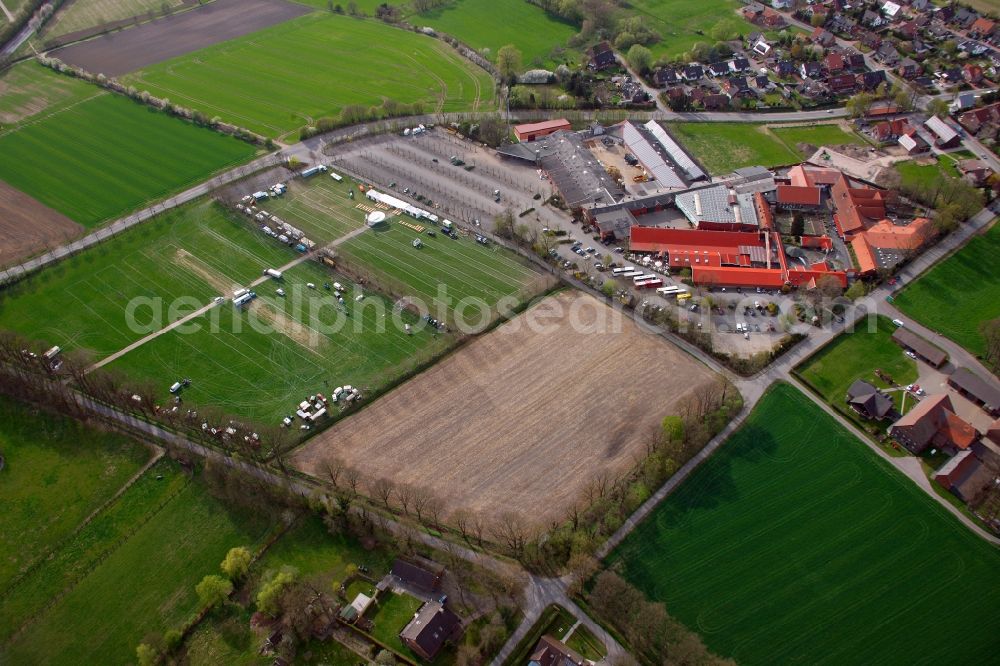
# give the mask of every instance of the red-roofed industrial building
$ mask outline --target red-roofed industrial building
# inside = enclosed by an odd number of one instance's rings
[[[819,187],[815,186],[778,185],[776,191],[776,203],[781,208],[803,210],[819,208],[821,202],[821,191]]]
[[[788,266],[779,234],[774,232],[717,231],[645,227],[633,226],[630,233],[630,251],[652,254],[664,259],[672,270],[690,269],[693,283],[704,285],[779,288],[785,285],[798,286],[814,284],[817,279],[827,275],[833,276],[843,288],[847,285],[846,274],[841,271],[829,271],[825,264],[812,265],[809,269]]]
[[[520,142],[529,142],[548,135],[560,130],[572,130],[571,125],[569,121],[565,119],[555,119],[540,122],[517,125],[513,128],[516,136]]]

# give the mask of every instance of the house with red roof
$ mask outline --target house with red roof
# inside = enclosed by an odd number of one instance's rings
[[[992,36],[996,28],[995,22],[985,17],[980,17],[973,22],[969,29],[970,36],[980,39],[986,39]]]
[[[776,189],[775,199],[778,209],[803,210],[814,210],[820,207],[823,194],[818,186],[811,186],[783,185],[779,184]]]
[[[548,135],[560,130],[564,130],[568,131],[572,129],[570,122],[565,119],[553,119],[539,122],[523,124],[514,126],[514,132],[519,142],[529,142]]]
[[[963,66],[962,73],[964,79],[967,82],[974,85],[982,82],[984,76],[982,67],[978,65],[968,63]]]
[[[979,434],[972,425],[962,419],[955,413],[953,404],[947,394],[940,394],[927,397],[921,401],[889,428],[889,435],[913,453],[919,454],[932,445],[937,448],[952,452],[968,449],[979,438]]]

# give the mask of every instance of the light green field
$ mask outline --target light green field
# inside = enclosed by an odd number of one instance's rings
[[[908,479],[889,466],[796,389],[782,383],[771,389],[751,414],[746,424],[651,514],[610,557],[610,563],[652,599],[664,601],[669,612],[699,634],[713,652],[742,664],[842,664],[987,663],[995,656],[996,633],[990,623],[968,622],[968,617],[994,618],[1000,610],[1000,597],[990,592],[1000,586],[1000,551],[979,538]]]
[[[920,164],[915,160],[899,162],[894,165],[901,177],[901,184],[916,188],[931,188],[943,177],[957,178],[961,176],[957,168],[957,161],[974,158],[973,154],[967,151],[957,151],[953,153],[948,153],[937,156],[930,156],[934,163]],[[924,158],[919,161],[926,161]]]
[[[211,497],[199,482],[188,483],[161,508],[150,506],[148,519],[132,535],[92,569],[55,604],[6,647],[2,657],[11,663],[84,664],[125,664],[134,661],[136,645],[147,635],[178,627],[199,609],[194,586],[206,573],[215,573],[228,548],[243,545],[256,549],[271,528],[263,517],[227,510]],[[181,475],[179,467],[173,465],[167,475]]]
[[[50,38],[116,21],[150,13],[161,14],[164,8],[172,8],[182,4],[182,0],[87,0],[69,3],[64,9],[56,13],[48,26],[45,36]]]
[[[260,296],[246,312],[239,312],[228,302],[192,322],[200,331],[187,333],[177,328],[125,355],[107,367],[155,383],[163,400],[169,398],[168,387],[179,378],[191,378],[192,384],[184,393],[185,400],[196,405],[216,405],[229,412],[275,426],[301,402],[317,392],[330,395],[337,386],[353,385],[368,395],[450,346],[454,338],[417,328],[411,336],[404,333],[402,321],[416,326],[418,318],[407,314],[396,325],[391,301],[364,290],[356,290],[349,280],[311,262],[286,271],[281,284],[289,296],[277,297],[273,283],[262,284],[256,291]],[[307,281],[319,285],[336,280],[348,288],[344,309],[350,314],[346,318],[329,291],[305,289]],[[274,313],[281,313],[289,325],[278,324]],[[353,300],[358,293],[368,294],[362,302]]]
[[[98,360],[142,338],[149,330],[130,330],[125,316],[133,299],[147,299],[163,304],[163,326],[196,308],[176,309],[170,317],[169,305],[180,297],[190,297],[195,305],[203,305],[222,292],[204,277],[214,276],[228,287],[245,284],[260,276],[264,267],[280,266],[297,256],[292,250],[265,236],[248,230],[247,225],[206,199],[168,212],[109,241],[42,271],[0,292],[0,326],[48,344],[58,344],[66,350],[80,348],[91,350]],[[150,307],[136,308],[136,322],[151,325]]]
[[[0,137],[10,129],[10,125],[23,122],[29,117],[36,121],[61,109],[89,98],[108,94],[102,90],[79,79],[58,74],[34,61],[27,61],[15,65],[0,77]]]
[[[150,455],[145,448],[125,438],[86,428],[74,421],[34,410],[0,397],[0,454],[6,461],[0,475],[0,579],[0,604],[12,582],[70,535],[83,519],[111,497],[142,465]]]
[[[576,27],[548,15],[542,9],[523,0],[457,0],[451,4],[420,14],[414,14],[407,19],[412,23],[422,26],[427,25],[441,32],[451,34],[494,61],[499,48],[510,43],[520,49],[525,68],[540,66],[553,69],[561,63],[566,63],[571,67],[579,64],[580,52],[571,48],[561,57],[552,57],[554,47],[565,47],[568,39],[578,31]]]
[[[718,41],[713,35],[713,30],[718,28],[731,36],[738,34],[745,35],[760,29],[745,20],[737,11],[743,5],[737,0],[636,0],[630,3],[627,15],[638,14],[649,20],[649,26],[660,33],[662,41],[649,47],[655,57],[676,57],[690,50],[695,43],[704,42],[711,45]]]
[[[440,41],[375,22],[327,13],[315,13],[158,64],[124,77],[127,82],[181,104],[274,138],[287,134],[322,117],[337,117],[344,105],[376,106],[386,97],[402,103],[421,103],[424,112],[486,110],[493,106],[494,93],[492,79]]]
[[[398,635],[418,611],[423,602],[411,595],[386,592],[380,597],[378,605],[374,611],[369,611],[368,617],[375,625],[371,633],[376,638],[383,643],[391,647],[395,651],[414,660],[420,659],[415,653],[402,643]]]
[[[984,235],[975,237],[963,248],[909,285],[895,297],[894,305],[926,326],[947,336],[975,354],[985,353],[985,341],[979,330],[980,323],[1000,317],[1000,263],[996,260],[1000,253],[1000,225],[994,224]]]
[[[792,164],[799,161],[799,154],[776,137],[767,126],[742,123],[671,123],[666,126],[688,150],[713,175],[729,173],[737,168],[758,165],[768,167]]]
[[[119,96],[104,95],[83,102],[59,113],[0,133],[0,179],[86,226],[93,226],[205,179],[213,173],[248,160],[256,151],[251,145],[148,109]]]
[[[811,126],[785,127],[773,127],[771,132],[790,149],[800,153],[802,157],[810,157],[812,153],[798,150],[798,144],[806,144],[817,147],[824,146],[851,145],[867,145],[865,141],[857,134],[845,131],[837,125],[815,125]]]

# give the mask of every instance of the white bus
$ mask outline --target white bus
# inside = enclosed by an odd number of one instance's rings
[[[657,288],[657,293],[664,296],[668,296],[676,294],[680,292],[679,288],[675,286],[668,286],[664,287]]]
[[[658,276],[654,274],[640,274],[642,275],[632,277],[635,283],[647,281],[652,279],[656,279]]]
[[[633,271],[634,269],[630,267],[617,267],[612,269],[612,276],[619,276],[627,272]]]
[[[622,277],[629,278],[634,278],[643,275],[643,271],[631,269],[626,272],[621,274]]]

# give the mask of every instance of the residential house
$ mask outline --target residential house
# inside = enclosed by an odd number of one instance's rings
[[[881,11],[884,16],[891,21],[894,21],[902,16],[901,12],[902,8],[900,4],[888,0],[882,4]]]
[[[858,81],[862,88],[867,91],[874,91],[881,85],[887,82],[887,77],[884,70],[873,70],[858,75]]]
[[[895,68],[901,60],[901,57],[896,48],[890,42],[883,42],[875,51],[874,58],[888,67]]]
[[[610,44],[606,41],[602,41],[592,47],[588,51],[589,60],[588,68],[595,71],[601,71],[613,67],[617,64],[614,52]]]
[[[970,133],[977,136],[984,128],[1000,126],[1000,102],[968,111],[958,116],[958,123]]]
[[[767,42],[766,38],[758,33],[755,33],[756,37],[749,41],[749,49],[754,53],[762,57],[766,57],[771,53],[772,49],[771,44]]]
[[[879,49],[883,43],[882,37],[870,31],[864,30],[858,36],[858,40],[865,46],[870,49],[875,50]]]
[[[966,7],[958,5],[950,22],[954,25],[966,30],[970,29],[973,24],[980,18],[977,12]]]
[[[760,20],[760,24],[770,29],[781,28],[785,26],[785,19],[782,14],[767,7],[762,14]]]
[[[702,66],[698,64],[689,64],[683,68],[682,76],[685,81],[692,82],[701,80],[705,74]]]
[[[715,111],[725,110],[729,108],[730,98],[724,94],[708,94],[701,100],[703,105],[706,110]]]
[[[844,73],[828,77],[826,82],[832,92],[838,95],[852,93],[857,87],[857,82],[854,74],[850,73]]]
[[[955,452],[967,449],[979,438],[976,429],[958,416],[955,412],[952,402],[947,394],[937,394],[925,398],[912,408],[889,428],[889,435],[913,453],[919,454],[931,446],[947,451]]]
[[[853,37],[859,29],[857,21],[849,17],[842,14],[836,14],[825,23],[825,27],[829,30],[835,33],[845,35],[849,37]]]
[[[739,57],[732,60],[728,63],[729,70],[734,73],[743,73],[749,71],[751,67],[749,60],[743,57]]]
[[[666,87],[678,84],[682,79],[680,72],[676,69],[671,67],[664,67],[656,70],[653,75],[654,83],[659,87]]]
[[[988,39],[994,34],[996,27],[995,22],[985,17],[980,17],[974,21],[969,29],[969,36],[978,39]]]
[[[753,78],[753,86],[762,91],[767,91],[774,87],[772,83],[767,75],[761,74]]]
[[[986,180],[993,172],[991,168],[983,161],[978,159],[968,159],[959,161],[956,165],[957,170],[961,173],[963,178],[976,187],[982,186]]]
[[[935,145],[940,148],[945,149],[955,148],[961,143],[961,139],[957,132],[946,122],[937,116],[933,116],[924,123],[924,127],[930,132],[934,139]]]
[[[903,148],[909,156],[918,155],[929,151],[929,146],[925,140],[919,135],[916,129],[912,129],[908,132],[898,138],[898,145]]]
[[[893,409],[893,402],[891,398],[872,385],[862,380],[856,380],[848,389],[846,400],[847,404],[863,418],[874,420],[880,420],[887,417]]]
[[[954,67],[938,73],[937,75],[942,82],[950,86],[959,85],[965,81],[963,68],[959,67]]]
[[[723,85],[723,90],[729,95],[731,99],[740,98],[745,98],[754,97],[754,94],[749,85],[746,77],[738,76],[740,77],[732,77],[726,80]]]
[[[1000,416],[1000,391],[997,387],[995,380],[984,380],[967,368],[960,367],[948,377],[947,382],[951,387],[992,416]]]
[[[861,24],[873,30],[879,30],[885,27],[889,24],[889,20],[882,15],[871,10],[866,10],[861,19]]]
[[[969,63],[966,63],[962,69],[964,80],[970,84],[976,85],[982,82],[984,77],[983,70],[981,66]]]
[[[802,78],[818,79],[822,78],[823,74],[822,66],[819,62],[811,61],[807,61],[800,64],[799,72]]]
[[[821,27],[816,27],[810,37],[812,42],[826,48],[830,47],[836,43],[836,37],[830,32]]]
[[[794,62],[790,60],[779,60],[773,64],[773,70],[778,77],[784,79],[790,78],[794,76],[796,71]]]
[[[919,12],[923,13],[934,8],[930,0],[912,0],[910,3],[910,7],[913,12]]]
[[[716,62],[708,65],[708,71],[711,76],[716,77],[722,77],[728,75],[730,72],[730,68],[727,62]]]
[[[824,58],[823,63],[826,69],[831,75],[838,74],[844,71],[846,66],[845,59],[841,53],[835,52],[831,52]]]
[[[919,26],[916,20],[912,20],[908,21],[905,21],[895,28],[895,31],[902,37],[908,40],[914,39],[919,33]]]
[[[529,658],[528,666],[582,666],[587,663],[580,655],[558,640],[550,636],[546,635],[539,640]]]
[[[877,124],[872,128],[872,136],[881,143],[892,142],[896,141],[900,137],[904,135],[912,129],[906,119],[897,119],[889,121],[884,121]]]
[[[771,5],[774,9],[779,10],[790,10],[794,8],[796,0],[771,0]]]
[[[898,75],[905,79],[912,79],[918,76],[922,73],[922,66],[911,58],[907,57],[900,62],[897,68]]]
[[[438,602],[425,602],[399,635],[400,640],[410,649],[424,659],[433,660],[447,642],[457,637],[461,631],[461,621],[454,613]]]
[[[844,57],[846,68],[853,72],[863,71],[866,67],[865,59],[862,54],[855,52],[845,53]]]
[[[959,92],[952,101],[949,106],[949,110],[951,113],[955,113],[968,110],[975,107],[976,101],[976,94],[973,92]]]
[[[777,208],[781,210],[804,210],[815,211],[821,207],[822,199],[822,191],[818,186],[782,184],[776,186],[774,202]]]
[[[395,560],[389,574],[405,584],[427,593],[435,592],[440,586],[445,571],[444,567],[426,565],[419,565],[400,558]]]

